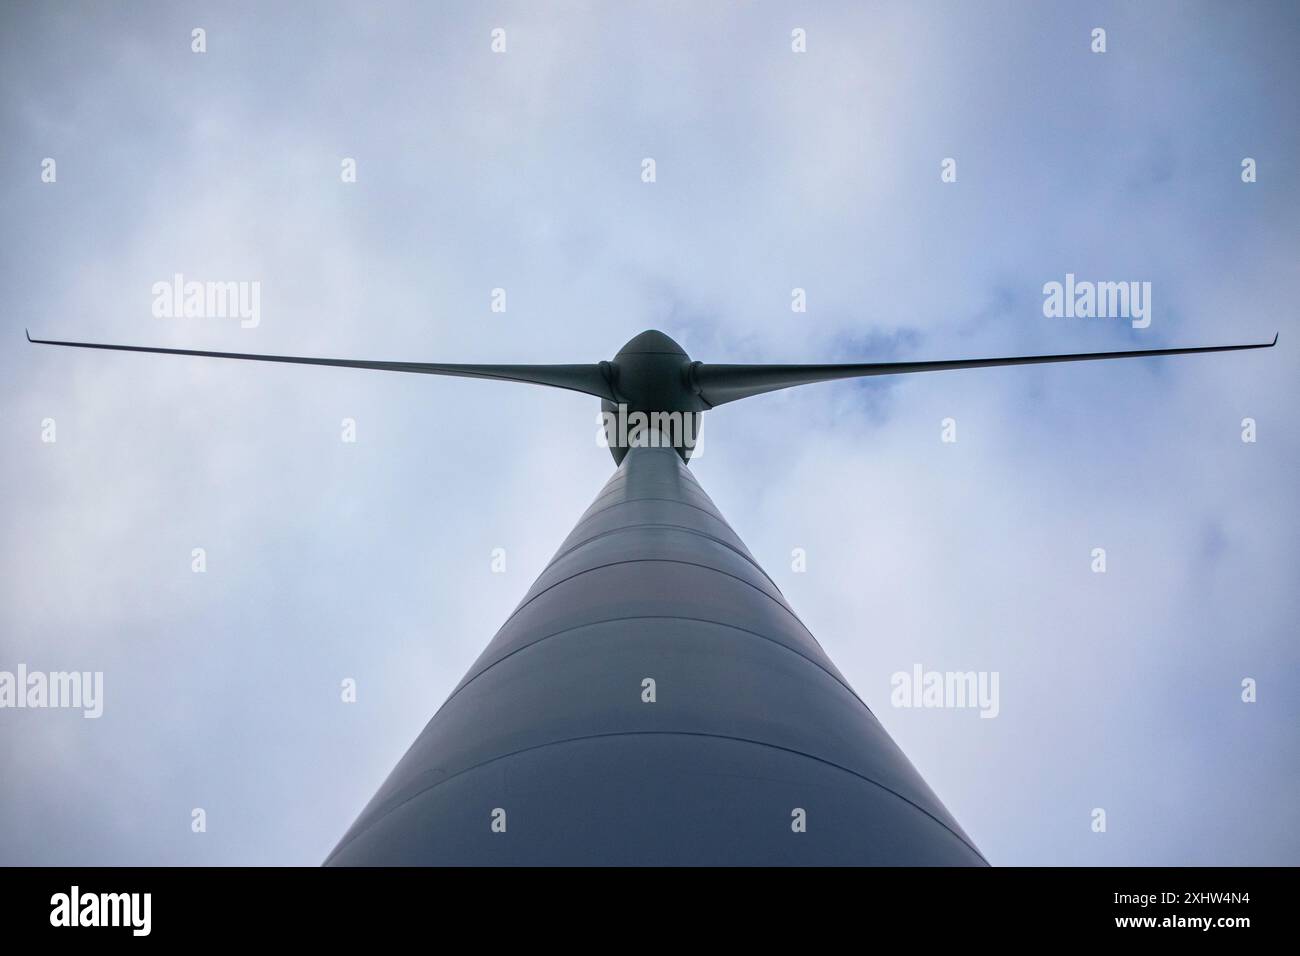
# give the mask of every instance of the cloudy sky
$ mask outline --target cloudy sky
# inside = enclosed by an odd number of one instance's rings
[[[993,864],[1300,864],[1298,385],[1300,11],[1292,4],[587,3],[550,1],[513,4],[7,3],[0,14],[0,277],[7,297],[0,337],[0,669],[103,671],[105,712],[0,709],[0,863],[319,864],[525,591],[614,467],[596,443],[596,400],[528,386],[370,372],[54,349],[26,344],[23,327],[48,337],[177,347],[419,361],[584,362],[608,358],[637,331],[659,327],[703,361],[874,361],[1281,340],[1276,350],[1132,362],[956,372],[807,387],[710,412],[695,473],[830,655]],[[999,673],[1000,714],[890,707],[890,675],[914,667]],[[1065,278],[1152,282],[1152,323],[1044,317],[1042,285]],[[154,317],[151,286],[174,276],[261,283],[261,320]],[[955,418],[958,441],[940,442],[942,419]],[[1259,181],[1242,183],[1242,158],[1256,160]],[[507,573],[491,573],[492,549],[505,548]],[[1090,51],[1092,28],[1106,29],[1106,53]],[[807,312],[791,311],[791,289],[806,289]],[[507,290],[507,311],[490,311],[492,289]],[[193,28],[206,29],[206,53],[191,52]],[[807,572],[792,571],[792,548],[806,549]]]

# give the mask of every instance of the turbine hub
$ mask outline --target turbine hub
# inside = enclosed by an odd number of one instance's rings
[[[687,461],[698,437],[702,412],[708,408],[694,383],[694,365],[689,356],[671,337],[657,330],[647,330],[634,337],[619,350],[612,362],[601,364],[618,402],[602,401],[606,437],[615,461],[621,463],[629,447],[656,442],[674,447]]]

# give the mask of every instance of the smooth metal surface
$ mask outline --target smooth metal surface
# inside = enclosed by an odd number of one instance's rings
[[[984,859],[822,650],[671,448],[633,448],[496,636],[414,743],[327,860],[330,865],[453,864],[899,864],[984,865]],[[656,703],[642,702],[644,678],[655,680]],[[794,809],[806,811],[807,831],[792,831]],[[491,829],[495,810],[505,811],[505,833]]]

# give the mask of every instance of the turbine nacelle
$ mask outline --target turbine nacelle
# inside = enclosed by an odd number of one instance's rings
[[[629,448],[647,444],[672,447],[688,461],[699,437],[703,411],[710,407],[703,399],[695,379],[696,364],[671,337],[657,330],[646,330],[628,341],[619,351],[612,362],[603,362],[600,367],[610,387],[614,400],[602,399],[602,417],[606,442],[616,463],[621,463]]]

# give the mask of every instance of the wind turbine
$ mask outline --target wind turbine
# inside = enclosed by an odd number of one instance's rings
[[[719,405],[793,386],[858,377],[945,370],[1271,348],[1269,343],[961,360],[821,365],[740,365],[697,362],[663,332],[650,330],[633,337],[609,362],[563,365],[470,365],[313,358],[27,339],[39,344],[485,378],[566,388],[600,398],[604,412],[639,422],[628,435],[606,426],[617,468],[543,572],[325,861],[332,865],[449,864],[829,864],[986,865],[986,860],[860,699],[712,503],[686,466],[702,413]]]

